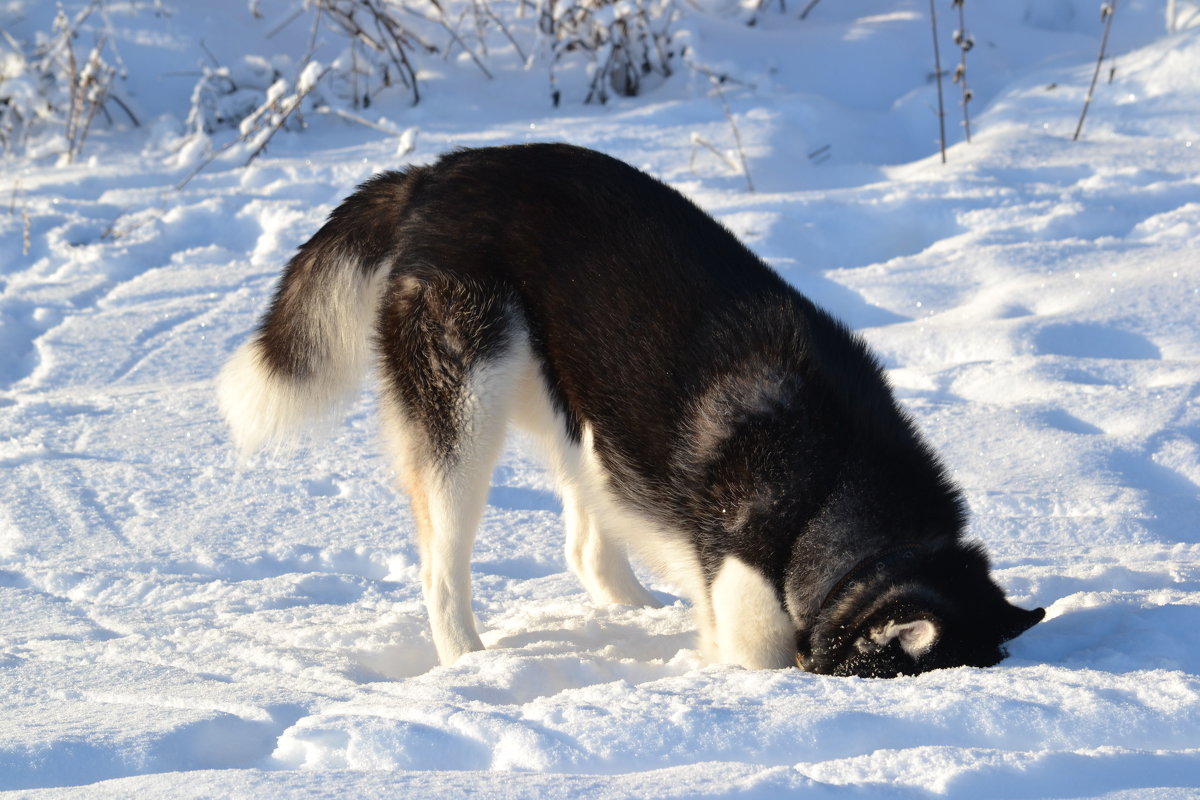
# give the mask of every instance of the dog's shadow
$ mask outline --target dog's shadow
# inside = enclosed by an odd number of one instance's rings
[[[605,657],[650,662],[667,662],[696,647],[696,635],[691,622],[690,609],[671,595],[654,591],[656,598],[665,605],[657,609],[615,605],[597,606],[579,596],[546,602],[505,614],[488,621],[490,630],[483,632],[482,637],[488,649],[511,648],[542,654],[561,653],[591,653]]]
[[[1140,605],[1134,597],[1126,600],[1089,608],[1072,608],[1039,624],[1009,645],[1013,656],[1022,660],[1120,673],[1142,670],[1174,670],[1193,674],[1200,673],[1200,606],[1170,603],[1150,606]]]

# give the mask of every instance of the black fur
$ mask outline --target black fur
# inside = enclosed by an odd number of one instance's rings
[[[710,581],[725,557],[733,554],[766,576],[796,626],[798,663],[818,673],[888,676],[959,665],[989,666],[1002,658],[1001,643],[1038,621],[1044,612],[1010,607],[991,578],[981,548],[961,541],[966,508],[958,490],[893,398],[879,365],[859,338],[804,297],[684,196],[617,160],[578,147],[545,144],[458,151],[431,165],[378,176],[360,187],[295,259],[261,335],[268,362],[277,372],[303,374],[313,346],[282,323],[272,328],[308,272],[319,268],[309,252],[344,249],[359,265],[392,264],[379,318],[378,340],[387,388],[424,419],[440,456],[454,454],[459,426],[440,421],[472,366],[507,350],[516,325],[524,327],[556,409],[575,440],[590,425],[595,447],[622,501],[679,534],[698,554]],[[883,625],[926,619],[940,631],[934,646],[912,657],[894,640],[877,646],[870,633]]]

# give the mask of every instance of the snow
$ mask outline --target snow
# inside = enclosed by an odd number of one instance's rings
[[[1120,3],[1112,31],[1115,80],[1098,86],[1080,142],[1070,141],[1099,47],[1098,2],[1079,0],[966,3],[974,141],[961,141],[956,88],[947,83],[948,164],[938,157],[926,2],[819,3],[805,20],[766,10],[750,28],[735,5],[708,0],[678,23],[693,62],[730,76],[716,96],[707,77],[686,67],[642,97],[551,108],[545,74],[514,59],[491,82],[469,61],[424,61],[422,103],[412,109],[403,90],[360,115],[377,127],[310,113],[307,130],[284,128],[249,167],[236,147],[178,186],[233,130],[198,137],[184,127],[203,39],[227,65],[246,55],[270,87],[267,52],[304,53],[309,32],[298,24],[267,40],[286,10],[265,0],[259,21],[239,2],[176,5],[160,16],[116,3],[95,19],[119,46],[130,77],[119,86],[148,125],[95,127],[77,163],[57,167],[52,134],[2,161],[0,232],[0,792],[25,797],[603,797],[1192,798],[1200,791],[1200,84],[1200,5],[1175,2],[1178,33],[1166,33],[1163,2]],[[475,608],[488,650],[437,667],[420,594],[412,518],[381,449],[369,391],[306,448],[239,460],[217,413],[211,379],[261,314],[282,263],[356,184],[380,169],[428,161],[454,147],[546,139],[596,146],[672,183],[725,223],[804,292],[860,330],[884,360],[897,394],[953,470],[1011,600],[1048,608],[1047,620],[1016,640],[1002,665],[880,681],[702,665],[685,601],[644,572],[663,608],[594,607],[564,564],[559,505],[528,444],[515,436],[496,474],[474,557]],[[49,28],[50,4],[14,0],[0,8],[0,25],[18,37]],[[737,126],[756,191],[749,192],[723,100]],[[943,3],[944,46],[957,22]],[[296,86],[316,80],[316,60]]]

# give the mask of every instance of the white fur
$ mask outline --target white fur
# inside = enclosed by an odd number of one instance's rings
[[[783,608],[777,592],[760,572],[733,556],[725,558],[712,583],[711,592],[711,606],[715,621],[715,638],[718,649],[718,660],[754,669],[789,667],[795,664],[796,641],[794,624]]]
[[[254,452],[271,440],[280,441],[287,439],[305,421],[316,415],[316,404],[304,387],[270,374],[261,362],[259,340],[251,339],[240,346],[221,369],[216,382],[218,406],[229,427],[236,447],[244,455]]]
[[[441,663],[450,665],[465,653],[483,649],[471,605],[470,555],[486,498],[487,476],[481,481],[476,470],[453,475],[445,482],[434,480],[428,486],[430,521],[434,533],[421,549],[423,589],[434,641]]]
[[[356,266],[348,264],[329,271],[337,279],[322,284],[307,302],[305,322],[313,328],[312,340],[326,343],[329,351],[312,356],[318,363],[312,380],[299,381],[270,373],[263,362],[261,345],[257,336],[241,345],[224,366],[217,378],[218,405],[231,430],[235,444],[244,455],[268,445],[285,443],[313,422],[329,415],[360,387],[368,363],[376,313],[386,271],[381,265],[368,276]]]

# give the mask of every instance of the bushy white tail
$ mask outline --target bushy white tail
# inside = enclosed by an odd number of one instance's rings
[[[219,409],[232,430],[233,441],[244,455],[266,446],[284,444],[314,422],[328,418],[346,402],[361,385],[371,352],[378,301],[388,273],[382,264],[369,271],[345,258],[316,267],[306,262],[322,254],[311,250],[298,256],[289,267],[274,304],[257,332],[233,354],[216,379]]]
[[[255,335],[235,352],[217,378],[218,403],[239,449],[246,454],[270,444],[284,444],[310,424],[334,413],[360,386],[373,348],[378,305],[400,245],[402,223],[412,190],[411,173],[384,172],[372,178],[330,214],[329,219],[289,262],[269,309]]]

